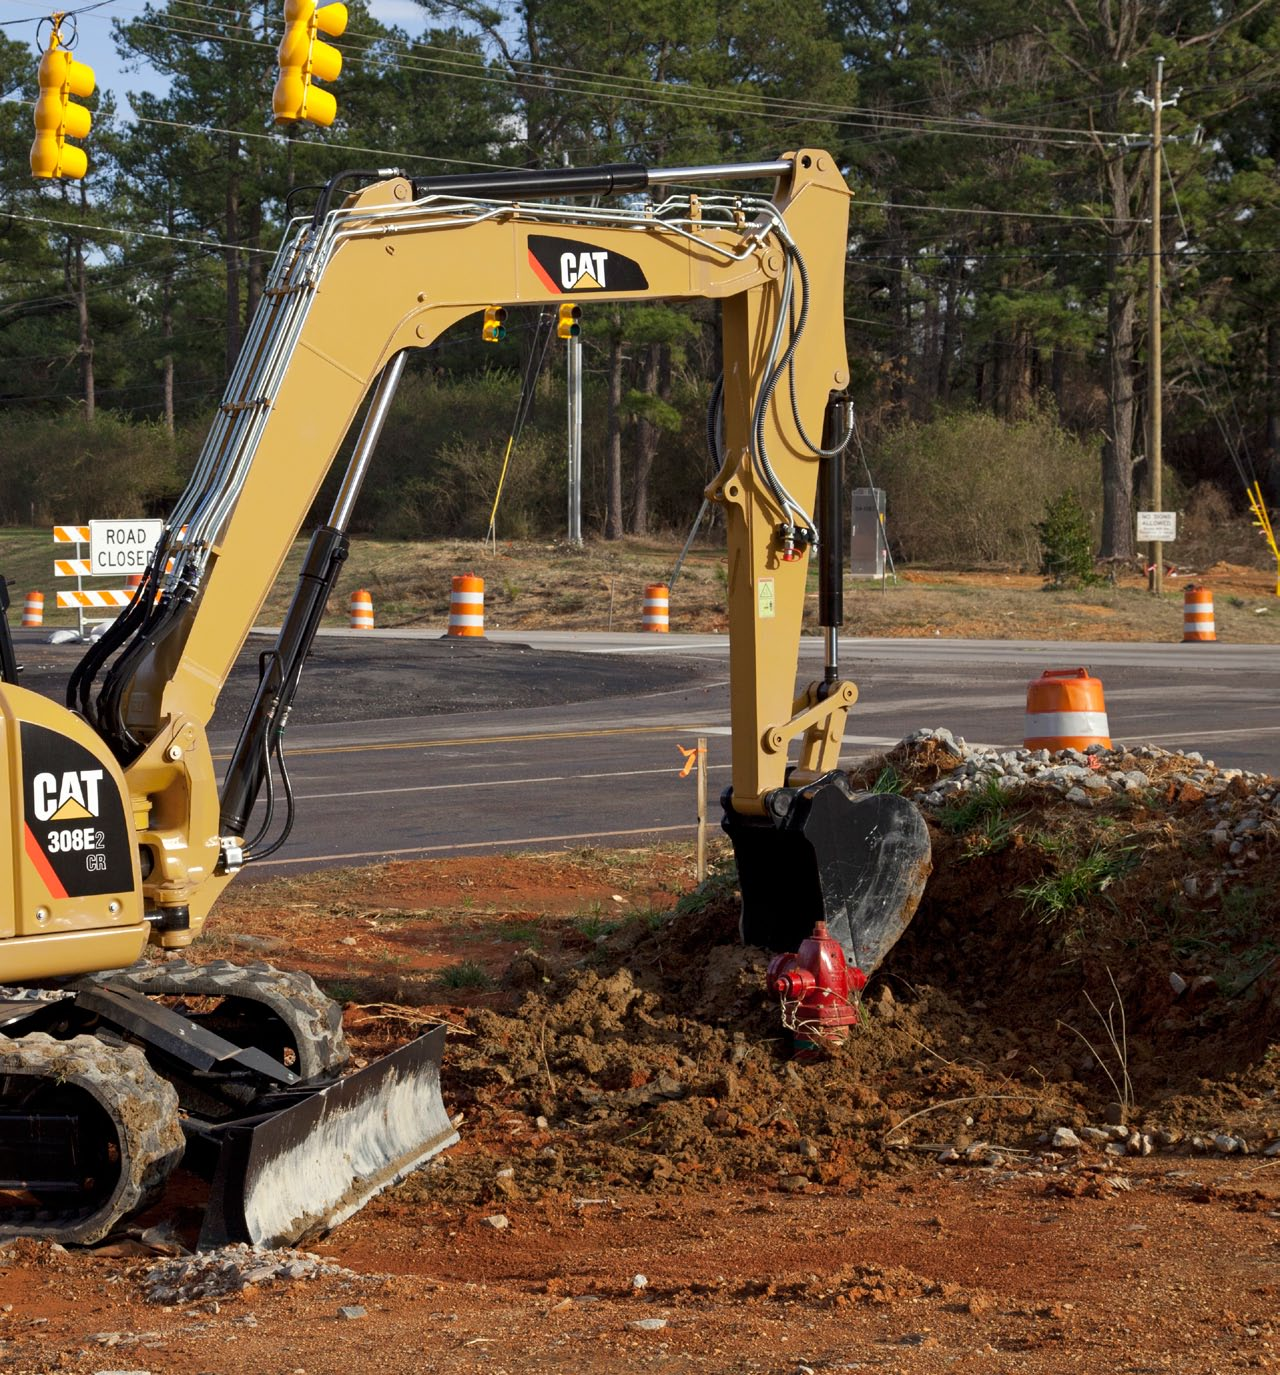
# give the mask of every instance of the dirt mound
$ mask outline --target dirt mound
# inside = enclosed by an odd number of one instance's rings
[[[1216,1134],[1264,1148],[1280,1130],[1280,794],[1272,781],[1155,750],[1023,763],[1035,775],[998,788],[982,781],[991,763],[940,732],[871,763],[859,781],[878,779],[943,805],[924,804],[934,842],[934,872],[915,920],[863,996],[860,1024],[836,1058],[797,1065],[777,1001],[765,993],[766,952],[737,944],[738,899],[730,870],[720,871],[672,912],[626,923],[570,962],[527,950],[507,970],[515,1009],[472,1009],[446,1063],[445,1097],[467,1115],[463,1146],[407,1187],[456,1202],[484,1203],[636,1186],[675,1191],[736,1179],[797,1192],[824,1185],[856,1188],[865,1171],[896,1168],[922,1149],[973,1163],[1047,1149],[1053,1128],[1110,1121],[1118,1149],[1209,1149]],[[1073,785],[1079,770],[1122,781],[1085,793]]]

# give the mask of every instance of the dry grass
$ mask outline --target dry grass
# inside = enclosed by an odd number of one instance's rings
[[[503,543],[495,551],[473,541],[417,543],[357,542],[343,577],[344,592],[331,604],[330,624],[345,624],[348,591],[363,586],[372,593],[378,626],[446,627],[451,575],[471,572],[485,579],[486,627],[507,630],[561,629],[634,631],[640,629],[645,585],[668,580],[681,546],[677,540],[625,540],[613,543],[591,542],[581,549],[539,542]],[[950,572],[903,569],[897,581],[847,580],[845,632],[862,636],[1137,641],[1180,641],[1184,579],[1169,579],[1163,600],[1154,599],[1136,572],[1114,586],[1047,592],[1038,576],[1006,571]],[[1219,564],[1205,579],[1214,590],[1219,639],[1239,643],[1280,643],[1280,602],[1274,595],[1274,581],[1261,569]],[[723,549],[699,543],[686,559],[671,596],[671,630],[727,633],[727,577]],[[262,620],[275,623],[292,587],[286,576],[275,589]],[[817,626],[817,573],[811,573],[806,620],[809,630]]]
[[[1219,563],[1167,581],[1164,600],[1152,598],[1138,572],[1121,576],[1116,586],[1050,592],[1034,573],[1000,570],[956,571],[903,568],[897,581],[847,580],[845,633],[865,636],[1177,642],[1182,636],[1182,589],[1187,580],[1204,581],[1214,592],[1218,638],[1235,643],[1280,643],[1280,600],[1275,595],[1275,574],[1258,558],[1253,566]],[[633,631],[640,629],[645,585],[670,580],[683,540],[674,535],[664,538],[588,542],[582,549],[547,541],[500,542],[495,550],[476,541],[407,542],[357,538],[326,618],[330,626],[346,625],[349,594],[359,587],[371,591],[378,627],[442,629],[447,625],[451,576],[471,572],[485,579],[486,627],[505,630],[560,629]],[[671,596],[672,631],[727,632],[727,574],[723,548],[700,538],[685,561]],[[0,541],[0,571],[12,578],[18,606],[27,587],[43,588],[48,609],[53,604],[52,545],[44,532],[9,530]],[[291,594],[305,545],[297,543],[257,622],[278,625]],[[816,573],[811,573],[806,628],[816,628]],[[46,625],[73,624],[73,613],[46,611]]]

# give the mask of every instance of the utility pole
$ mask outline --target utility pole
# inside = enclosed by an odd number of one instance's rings
[[[1162,100],[1164,57],[1158,56],[1154,59],[1153,94],[1149,99],[1141,91],[1135,96],[1137,102],[1150,107],[1152,114],[1151,160],[1151,198],[1149,264],[1148,419],[1148,451],[1152,477],[1152,506],[1157,513],[1163,511],[1162,488],[1162,355],[1161,266],[1162,113],[1164,106],[1177,104],[1177,95],[1167,101]],[[1151,543],[1153,570],[1152,591],[1159,597],[1163,592],[1163,544],[1158,540]]]
[[[570,546],[581,546],[583,542],[581,522],[582,398],[582,339],[576,334],[567,339],[568,479],[568,506],[567,535]]]
[[[1149,453],[1152,466],[1153,505],[1156,511],[1163,511],[1162,492],[1162,331],[1161,298],[1161,160],[1163,56],[1155,59],[1154,86],[1152,102],[1152,132],[1151,241],[1149,263]],[[1159,597],[1163,591],[1163,546],[1158,540],[1151,545],[1154,568],[1154,592]]]
[[[567,540],[571,546],[582,546],[581,509],[582,374],[581,307],[571,302],[558,306],[556,329],[557,337],[566,341],[567,440]]]

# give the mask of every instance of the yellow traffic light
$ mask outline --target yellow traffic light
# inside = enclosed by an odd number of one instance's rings
[[[491,306],[485,309],[482,330],[482,338],[484,342],[497,343],[504,339],[506,335],[505,321],[507,313],[505,307]]]
[[[316,0],[285,0],[285,33],[278,49],[279,75],[273,93],[273,113],[277,123],[291,123],[305,120],[326,127],[332,124],[337,112],[336,98],[329,92],[313,86],[313,80],[332,81],[340,74],[343,59],[337,48],[318,39],[317,32],[336,37],[345,32],[348,16],[345,4],[333,3],[317,7]]]
[[[88,169],[87,155],[83,149],[65,143],[66,138],[82,139],[88,135],[91,125],[91,115],[87,109],[72,102],[71,97],[87,97],[95,91],[95,76],[91,67],[75,60],[63,43],[61,28],[62,12],[53,15],[53,25],[48,47],[39,64],[39,92],[34,115],[36,134],[30,150],[30,166],[33,177],[83,179]]]
[[[563,339],[577,338],[580,334],[580,327],[581,307],[575,304],[561,304],[558,309],[557,330],[557,337]]]

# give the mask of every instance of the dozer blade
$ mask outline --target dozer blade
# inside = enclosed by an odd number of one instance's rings
[[[291,1245],[324,1233],[363,1207],[366,1202],[459,1139],[442,1104],[439,1075],[446,1028],[438,1027],[386,1057],[254,1125],[231,1126],[225,1134],[212,1183],[207,1213],[198,1244],[202,1250],[238,1241],[267,1246]]]
[[[733,842],[743,903],[741,930],[744,943],[782,952],[797,950],[819,919],[826,921],[830,934],[841,942],[846,958],[869,976],[876,969],[914,915],[931,868],[931,846],[922,814],[910,801],[896,794],[852,793],[843,774],[830,774],[805,787],[777,789],[766,797],[767,816],[746,816],[733,811],[730,791],[722,799],[725,811],[722,826]]]

